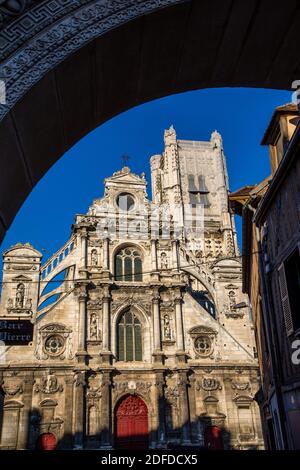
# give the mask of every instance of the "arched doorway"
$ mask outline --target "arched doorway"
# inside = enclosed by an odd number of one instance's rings
[[[216,426],[207,426],[205,429],[204,442],[205,440],[205,448],[209,450],[224,450],[223,440],[222,435],[222,431],[220,427]]]
[[[118,449],[148,449],[148,410],[146,404],[139,396],[134,395],[130,395],[123,398],[117,405],[115,411],[115,447]]]
[[[57,440],[54,434],[50,433],[44,433],[39,436],[37,444],[37,448],[38,450],[47,451],[55,450],[57,445]]]

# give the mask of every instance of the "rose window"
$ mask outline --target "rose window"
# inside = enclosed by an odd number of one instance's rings
[[[212,347],[210,338],[207,336],[200,336],[196,338],[194,343],[195,349],[200,355],[205,356],[209,355]]]
[[[63,338],[59,335],[51,335],[46,339],[45,344],[45,351],[50,355],[54,356],[58,356],[64,349],[65,343]]]

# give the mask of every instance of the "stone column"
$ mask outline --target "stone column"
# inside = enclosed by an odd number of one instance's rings
[[[74,436],[74,448],[82,449],[84,444],[85,430],[85,389],[86,385],[84,372],[79,370],[76,374],[74,383],[75,385],[75,403]]]
[[[174,303],[175,301],[175,306],[176,326],[176,331],[177,347],[177,351],[182,352],[184,351],[184,333],[183,329],[182,308],[182,298],[180,297],[176,297]]]
[[[100,412],[100,425],[99,429],[100,431],[101,449],[111,449],[112,445],[111,444],[111,385],[110,372],[106,371],[102,373],[101,391]]]
[[[73,391],[74,379],[73,375],[65,377],[65,383],[64,392],[65,402],[64,409],[65,407],[64,420],[64,426],[63,447],[65,449],[72,449],[73,439]]]
[[[156,407],[155,412],[156,420],[155,427],[156,431],[151,437],[151,445],[153,448],[163,446],[166,440],[165,419],[165,412],[164,389],[165,382],[164,377],[164,373],[161,371],[156,372],[155,395],[154,403]]]
[[[111,299],[110,294],[109,287],[105,287],[103,291],[102,304],[102,317],[103,321],[102,328],[102,350],[101,354],[102,358],[102,362],[110,363],[112,353],[111,352],[111,336],[110,307],[110,303]]]
[[[87,333],[86,328],[87,319],[86,318],[87,314],[86,310],[87,290],[86,285],[79,285],[77,288],[77,293],[79,304],[79,310],[78,333],[78,350],[76,354],[77,358],[78,358],[78,362],[84,362],[86,354],[87,354],[86,349],[86,337]]]
[[[190,440],[190,419],[189,414],[188,391],[187,389],[188,385],[188,381],[187,377],[186,372],[178,373],[177,385],[179,394],[179,424],[181,431],[181,443],[184,445],[189,445],[191,441]]]
[[[158,268],[157,261],[157,243],[156,239],[152,239],[151,242],[151,263],[152,271],[156,272]]]
[[[178,241],[175,239],[173,239],[171,243],[172,245],[172,267],[176,270],[178,270],[178,250],[177,252],[178,245]]]
[[[153,354],[155,363],[156,362],[160,362],[162,361],[161,338],[161,332],[160,309],[160,298],[159,293],[160,292],[156,291],[152,300],[153,310],[153,333],[154,339],[153,343],[154,349]]]
[[[238,241],[237,236],[237,232],[235,226],[234,213],[232,210],[231,215],[231,222],[233,238],[235,253],[236,257],[237,256],[240,254],[239,251]]]
[[[199,425],[196,406],[197,400],[197,388],[198,386],[197,381],[195,376],[191,376],[189,380],[190,385],[187,390],[189,402],[190,421],[191,427],[191,441],[198,444],[198,445],[202,445],[203,443],[201,438],[200,440],[200,434]]]
[[[79,270],[82,278],[86,278],[87,276],[87,271],[86,273],[87,265],[87,230],[84,226],[82,229],[81,227],[80,238],[80,244],[81,242],[80,249],[80,266]]]
[[[30,440],[30,427],[31,425],[30,420],[32,404],[32,397],[34,381],[34,372],[30,372],[24,377],[23,384],[23,393],[22,397],[23,407],[20,412],[19,427],[18,431],[17,450],[24,450],[28,449]]]
[[[103,270],[108,271],[109,271],[109,239],[107,234],[103,240]]]

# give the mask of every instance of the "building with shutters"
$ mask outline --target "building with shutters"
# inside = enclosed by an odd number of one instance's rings
[[[252,310],[261,375],[262,386],[257,395],[257,399],[260,405],[265,442],[268,449],[300,449],[300,343],[299,339],[300,327],[300,177],[299,143],[300,141],[299,112],[295,103],[276,107],[261,144],[269,146],[271,175],[258,185],[244,188],[230,195],[232,209],[243,217],[243,291],[248,294],[252,305]]]
[[[2,334],[7,339],[0,366],[1,382],[1,449],[62,448],[160,448],[183,445],[216,449],[263,449],[259,410],[254,397],[260,386],[255,345],[247,298],[242,292],[242,268],[233,216],[228,203],[229,192],[225,158],[221,136],[215,131],[208,142],[179,140],[172,126],[164,135],[164,152],[151,158],[152,201],[148,198],[146,176],[133,174],[127,166],[105,179],[103,198],[95,199],[86,214],[76,215],[69,241],[47,261],[43,263],[41,254],[29,244],[18,244],[3,253],[3,281],[0,311]],[[21,334],[7,336],[11,330],[28,321],[33,325],[32,339]]]

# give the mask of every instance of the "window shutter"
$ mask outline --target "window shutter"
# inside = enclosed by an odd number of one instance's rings
[[[288,336],[292,334],[293,332],[293,324],[290,306],[287,286],[285,272],[284,263],[282,263],[278,269],[279,281],[281,300],[284,319],[286,330]]]

